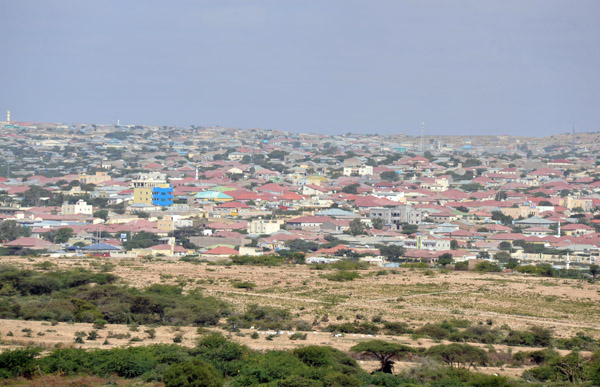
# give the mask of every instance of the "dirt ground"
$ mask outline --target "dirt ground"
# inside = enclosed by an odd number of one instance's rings
[[[72,258],[39,258],[5,257],[2,262],[24,268],[35,268],[33,264],[49,261],[61,269],[80,267],[93,270],[108,269],[124,283],[141,288],[157,283],[182,285],[187,290],[201,288],[206,295],[212,295],[229,302],[241,311],[250,303],[287,308],[299,319],[316,324],[305,340],[290,340],[288,332],[281,332],[271,340],[267,340],[268,332],[260,332],[258,339],[250,339],[251,330],[243,330],[241,335],[225,333],[235,340],[257,350],[286,349],[310,344],[329,345],[344,351],[361,340],[376,337],[417,347],[435,344],[425,339],[414,340],[407,336],[387,336],[347,335],[336,337],[322,330],[330,323],[369,321],[375,316],[387,321],[403,321],[414,327],[447,319],[465,319],[474,322],[521,329],[535,325],[551,328],[556,336],[571,336],[581,331],[598,338],[600,334],[600,286],[585,281],[534,277],[517,274],[483,274],[471,272],[408,269],[384,270],[380,268],[359,271],[362,277],[350,282],[334,282],[321,277],[332,270],[315,270],[303,265],[268,267],[196,264],[164,259],[144,260],[140,259]],[[75,333],[92,331],[92,324],[75,324],[9,320],[0,320],[0,331],[4,348],[26,345],[42,345],[46,348],[61,346],[82,346],[86,348],[103,348],[126,345],[144,345],[156,343],[172,343],[176,334],[183,334],[183,345],[193,346],[200,335],[194,327],[154,327],[157,336],[151,340],[144,331],[149,327],[139,327],[136,332],[124,325],[108,325],[99,332],[101,338],[81,344],[74,344]],[[486,367],[485,372],[514,376],[522,374],[523,369]],[[248,281],[256,284],[252,290],[244,291],[231,286],[234,281]],[[362,366],[368,370],[374,369],[377,363],[362,361]],[[397,370],[410,366],[409,361],[397,364]],[[500,346],[494,346],[498,350],[508,350]]]

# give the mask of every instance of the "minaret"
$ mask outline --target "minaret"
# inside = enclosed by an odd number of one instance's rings
[[[561,224],[559,220],[557,230],[557,237],[560,237],[561,235]]]
[[[11,122],[10,115],[10,110],[7,110],[6,119],[7,123],[10,123]]]
[[[198,167],[196,167],[195,172],[195,180],[198,181],[199,175]]]

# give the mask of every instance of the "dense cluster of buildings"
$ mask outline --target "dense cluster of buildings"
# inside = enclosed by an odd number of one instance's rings
[[[21,232],[2,235],[4,248],[13,253],[19,248],[42,250],[50,254],[105,254],[113,256],[148,255],[179,256],[189,254],[222,258],[234,254],[268,254],[305,246],[308,258],[342,257],[350,252],[373,262],[387,262],[380,252],[381,246],[396,245],[404,247],[403,259],[435,262],[440,255],[450,253],[457,261],[474,258],[493,259],[501,250],[520,260],[551,261],[557,264],[597,262],[600,252],[600,173],[599,164],[600,134],[592,133],[535,138],[501,136],[461,137],[445,136],[420,138],[410,136],[298,134],[255,129],[245,130],[216,127],[166,127],[0,122],[0,226],[15,222]],[[154,234],[156,245],[139,247],[128,244],[137,235]],[[67,240],[57,239],[58,230],[68,228]]]

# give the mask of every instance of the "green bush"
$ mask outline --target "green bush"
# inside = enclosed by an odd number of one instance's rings
[[[370,266],[368,263],[355,260],[344,259],[346,260],[341,260],[333,263],[329,265],[331,268],[341,270],[364,270],[369,268]]]
[[[485,272],[483,273],[492,272],[500,272],[502,269],[497,265],[493,263],[486,261],[482,261],[484,262],[480,262],[475,265],[475,270],[479,272]]]
[[[306,340],[307,338],[307,334],[305,333],[296,332],[289,336],[290,341],[291,340]]]
[[[400,335],[414,332],[410,329],[406,323],[400,322],[387,322],[387,321],[383,323],[383,325],[384,333],[390,335]]]
[[[36,358],[40,351],[36,349],[26,348],[28,349],[23,349],[7,350],[1,353],[0,354],[0,379],[5,379],[15,377],[30,377],[35,372]]]
[[[441,360],[451,366],[456,366],[464,368],[469,368],[480,365],[485,365],[488,361],[487,353],[483,349],[467,344],[452,343],[447,345],[439,345],[428,348],[425,352],[425,355]]]
[[[251,290],[255,288],[256,286],[256,284],[251,282],[243,281],[245,282],[233,282],[232,285],[234,288],[239,289],[244,289]]]
[[[199,359],[193,359],[193,360],[171,365],[165,371],[163,375],[163,381],[166,387],[221,387],[223,384],[223,376],[211,365],[206,363]]]
[[[228,318],[228,325],[233,327],[234,323],[236,328],[249,328],[252,326],[260,327],[261,329],[284,330],[282,329],[288,330],[292,328],[293,324],[290,312],[286,310],[267,306],[260,306],[256,304],[251,304],[246,307],[246,311],[240,315],[233,315]]]
[[[320,277],[331,281],[343,282],[347,281],[351,281],[355,279],[360,278],[360,276],[357,272],[351,271],[340,270],[336,272],[331,274],[324,274],[320,275]]]

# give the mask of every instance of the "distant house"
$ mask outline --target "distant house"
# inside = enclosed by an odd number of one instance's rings
[[[555,221],[550,220],[534,216],[530,218],[516,221],[515,220],[514,224],[519,227],[549,227],[557,224],[557,222]]]
[[[42,239],[31,237],[23,237],[4,244],[4,246],[9,247],[17,247],[26,248],[34,250],[46,250],[53,251],[61,249],[57,245],[48,241]]]
[[[226,258],[230,256],[231,255],[238,255],[239,251],[232,248],[224,246],[219,246],[202,252],[202,255],[205,255],[215,257]]]
[[[582,235],[591,234],[595,232],[595,230],[593,227],[583,224],[569,224],[561,227],[561,231],[564,231],[566,235],[570,235],[577,236]]]
[[[92,184],[99,185],[111,180],[111,176],[106,172],[102,171],[101,172],[97,172],[93,175],[89,175],[85,174],[83,175],[79,175],[79,181],[84,184]]]
[[[218,202],[225,202],[234,200],[232,197],[222,192],[214,191],[203,191],[196,194],[194,198],[201,200],[206,200]]]
[[[333,219],[329,217],[313,216],[304,216],[302,217],[298,217],[287,221],[287,228],[291,230],[302,230],[319,231],[324,223],[331,222]]]

